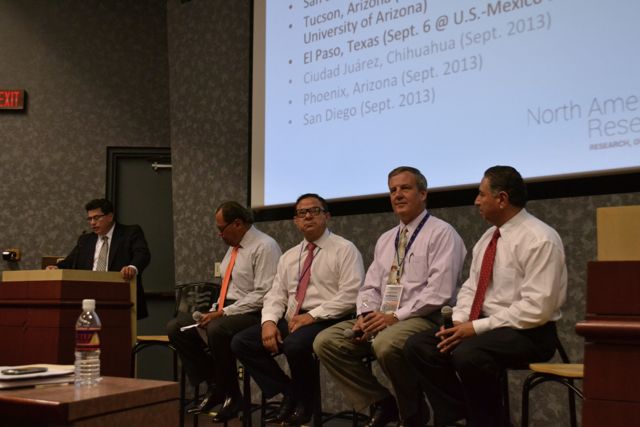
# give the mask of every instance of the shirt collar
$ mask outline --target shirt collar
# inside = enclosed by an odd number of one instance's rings
[[[313,242],[318,248],[322,249],[322,248],[326,243],[329,237],[330,233],[329,229],[327,227],[324,232],[322,236]],[[303,247],[302,249],[305,250],[307,246],[309,243],[305,238],[302,243]]]
[[[520,211],[500,227],[499,226],[501,235],[502,237],[506,231],[507,235],[511,230],[518,227],[529,215],[525,208],[522,208]]]
[[[255,229],[253,225],[251,225],[251,227],[246,231],[238,245],[240,247],[246,247],[251,244],[252,241],[256,238],[255,233]]]
[[[115,222],[110,229],[105,235],[108,239],[109,242],[112,242],[112,237],[114,232],[115,226]],[[101,240],[102,240],[102,236],[98,236],[98,239]]]
[[[405,225],[404,223],[400,222],[399,227],[400,231],[402,228],[406,226],[408,235],[411,235],[425,216],[427,215],[427,211],[425,208],[421,213],[408,224]]]

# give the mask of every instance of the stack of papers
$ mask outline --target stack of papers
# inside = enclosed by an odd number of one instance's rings
[[[74,383],[74,365],[69,365],[36,364],[38,365],[4,366],[0,366],[0,370],[25,368],[34,367],[42,367],[48,369],[44,372],[31,373],[16,375],[0,374],[0,389],[5,389],[36,386],[49,384],[70,383]]]

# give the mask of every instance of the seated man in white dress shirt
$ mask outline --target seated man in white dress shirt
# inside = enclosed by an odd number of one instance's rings
[[[449,303],[455,294],[466,252],[462,239],[450,224],[432,215],[426,210],[427,180],[417,168],[401,166],[388,173],[388,183],[391,205],[399,221],[397,225],[380,236],[375,247],[374,260],[368,270],[364,284],[357,296],[357,320],[348,320],[325,330],[316,338],[314,349],[323,364],[343,389],[347,398],[358,411],[373,404],[376,408],[366,427],[381,427],[400,418],[402,425],[419,426],[426,425],[428,418],[426,403],[420,396],[418,381],[407,365],[402,350],[406,339],[416,333],[433,328],[439,320],[440,307]],[[372,354],[391,383],[395,397],[376,378],[363,360]],[[353,331],[353,338],[345,335],[345,331]]]
[[[304,237],[303,241],[283,254],[278,263],[277,272],[271,289],[266,295],[262,311],[261,325],[256,325],[235,336],[231,345],[233,351],[259,386],[267,399],[282,393],[283,400],[277,414],[266,421],[296,425],[306,424],[312,415],[314,393],[317,387],[317,378],[315,374],[312,345],[316,335],[324,329],[354,313],[356,296],[364,277],[364,269],[361,254],[353,243],[329,231],[326,224],[330,217],[326,201],[316,194],[304,194],[296,201],[294,223]],[[285,354],[292,376],[286,375],[272,356],[281,353]]]
[[[469,427],[500,427],[508,425],[509,421],[502,419],[501,391],[500,380],[505,368],[521,366],[550,359],[555,351],[556,322],[561,316],[560,308],[566,299],[567,275],[563,245],[557,232],[524,209],[527,199],[526,187],[519,173],[510,166],[494,166],[485,172],[475,202],[483,218],[493,225],[480,239],[474,247],[469,277],[460,290],[453,312],[453,327],[418,334],[408,339],[405,345],[405,354],[427,395],[435,414],[435,426],[444,426],[465,417]]]

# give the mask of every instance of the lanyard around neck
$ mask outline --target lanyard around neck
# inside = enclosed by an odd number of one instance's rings
[[[399,246],[399,242],[401,227],[399,227],[396,236],[395,241],[396,257],[398,260],[398,266],[402,265],[406,256],[419,233],[425,224],[430,215],[428,212],[420,222],[412,234],[409,240],[405,249],[405,255],[402,260],[399,259],[398,250]]]

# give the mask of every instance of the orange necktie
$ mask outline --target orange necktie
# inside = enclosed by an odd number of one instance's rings
[[[220,295],[218,301],[218,311],[223,309],[226,296],[231,277],[232,272],[238,252],[239,246],[235,246],[232,250],[229,264],[226,269],[224,278],[222,283]]]
[[[472,321],[479,318],[488,286],[492,276],[497,246],[497,241],[500,236],[500,230],[496,229],[484,253],[478,284],[470,312],[469,320]]]

